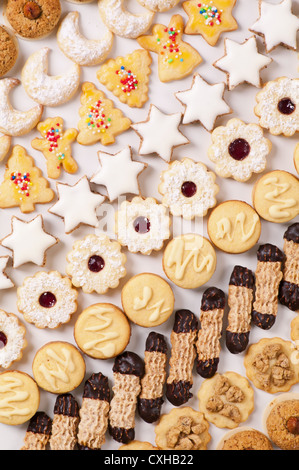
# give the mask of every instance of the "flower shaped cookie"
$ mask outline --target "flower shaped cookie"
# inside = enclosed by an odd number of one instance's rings
[[[103,294],[110,288],[116,288],[119,284],[120,279],[126,275],[126,270],[124,265],[126,261],[126,256],[121,251],[121,247],[119,243],[110,240],[106,235],[102,234],[98,235],[90,234],[83,239],[75,242],[73,245],[72,250],[67,256],[67,261],[66,272],[71,277],[73,285],[77,287],[81,287],[85,293],[97,292],[99,294]]]
[[[263,136],[263,131],[259,125],[255,124],[247,124],[235,118],[228,121],[227,126],[221,126],[215,129],[212,134],[212,144],[208,150],[208,155],[211,161],[216,164],[215,171],[218,175],[224,178],[231,178],[241,182],[247,181],[252,175],[252,173],[260,173],[266,168],[266,156],[270,153],[272,146],[271,142]]]
[[[116,215],[115,231],[120,244],[127,247],[129,251],[135,253],[140,252],[148,256],[153,250],[157,251],[162,249],[164,240],[167,240],[170,236],[170,219],[166,208],[163,204],[159,204],[154,198],[148,198],[136,197],[129,201],[124,201]]]
[[[208,171],[206,166],[200,162],[195,162],[190,159],[186,158],[181,161],[175,161],[170,164],[168,169],[161,174],[161,182],[158,188],[163,197],[162,203],[169,207],[171,213],[175,216],[181,216],[186,219],[192,219],[196,216],[201,217],[207,214],[208,209],[216,206],[216,200],[215,195],[219,192],[219,187],[215,183],[216,175],[212,172]]]

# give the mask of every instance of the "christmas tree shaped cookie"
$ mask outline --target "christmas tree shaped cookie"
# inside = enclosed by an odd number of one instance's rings
[[[142,49],[138,49],[124,57],[117,57],[115,60],[111,59],[101,66],[97,74],[98,80],[118,97],[120,101],[127,104],[132,107],[136,107],[140,108],[148,99],[148,88],[149,76],[151,72],[150,66],[152,61],[149,52]]]
[[[189,44],[183,41],[182,37],[184,26],[184,22],[181,15],[173,15],[167,28],[161,24],[154,25],[151,35],[141,36],[137,39],[139,44],[145,49],[154,52],[158,54],[158,69],[159,77],[162,82],[166,82],[183,78],[192,73],[195,68],[202,62],[202,58],[198,52]]]
[[[54,192],[49,187],[48,181],[42,177],[42,173],[38,168],[34,166],[34,162],[33,158],[26,154],[26,150],[21,146],[18,145],[13,148],[12,154],[8,160],[3,182],[0,186],[0,208],[9,208],[19,206],[23,213],[28,213],[34,211],[36,203],[49,203],[54,197]]]
[[[72,157],[71,145],[76,139],[78,133],[76,129],[69,129],[64,132],[63,129],[63,119],[59,117],[52,118],[49,118],[38,124],[37,128],[43,138],[35,138],[31,144],[34,149],[42,151],[46,159],[48,177],[56,179],[60,176],[61,170],[61,166],[67,172],[72,174],[76,172],[78,168],[77,164]]]
[[[130,128],[131,120],[125,117],[120,109],[114,108],[113,102],[111,100],[107,99],[104,93],[96,88],[94,84],[90,82],[85,82],[82,87],[81,103],[82,105],[79,111],[80,118],[81,118],[78,124],[79,133],[76,140],[83,145],[90,145],[100,141],[102,145],[108,145],[114,143],[116,136]]]

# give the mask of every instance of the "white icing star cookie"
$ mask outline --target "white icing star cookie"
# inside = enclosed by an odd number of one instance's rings
[[[0,290],[2,290],[14,287],[14,284],[5,272],[6,267],[9,259],[9,256],[2,256],[4,257],[0,257]]]
[[[211,131],[213,130],[217,117],[222,115],[231,113],[232,111],[223,98],[225,87],[225,83],[210,84],[205,81],[199,74],[195,74],[191,88],[188,90],[175,93],[176,98],[185,106],[185,110],[182,123],[187,124],[200,121],[206,130]]]
[[[138,182],[138,176],[147,166],[147,164],[135,161],[132,160],[132,154],[131,147],[127,146],[122,150],[115,154],[110,154],[103,152],[98,152],[98,156],[100,161],[101,167],[99,171],[90,179],[91,183],[93,183],[106,186],[108,194],[109,200],[113,201],[122,195],[129,194],[140,194],[140,190]]]
[[[272,59],[258,52],[256,38],[253,36],[241,44],[229,39],[225,39],[225,55],[214,63],[215,67],[227,73],[227,81],[229,90],[233,89],[241,83],[247,83],[257,87],[261,87],[261,81],[260,74],[261,70],[269,65],[272,61]]]
[[[95,227],[98,225],[98,221],[96,213],[97,207],[104,202],[105,196],[91,191],[88,179],[85,175],[74,186],[62,183],[57,183],[57,192],[59,196],[58,200],[49,210],[49,212],[61,217],[64,219],[65,229],[65,233],[70,233],[83,224],[89,225]]]
[[[16,268],[26,263],[33,263],[39,266],[45,266],[46,258],[45,252],[51,247],[58,243],[58,239],[46,232],[45,233],[42,215],[39,215],[30,221],[24,221],[14,216],[12,218],[12,230],[11,234],[4,238],[1,243],[1,245],[9,249],[13,252],[13,267]]]
[[[147,155],[153,153],[158,154],[161,158],[167,162],[171,160],[173,148],[181,145],[188,144],[189,140],[182,134],[178,128],[182,118],[182,113],[166,114],[159,110],[156,106],[152,104],[146,121],[136,123],[130,126],[137,132],[141,140],[139,151],[140,155]]]
[[[296,50],[297,40],[297,32],[299,28],[299,19],[296,15],[292,13],[292,0],[283,0],[278,4],[273,4],[260,0],[259,5],[260,17],[249,30],[264,37],[266,50],[268,53],[280,45]]]

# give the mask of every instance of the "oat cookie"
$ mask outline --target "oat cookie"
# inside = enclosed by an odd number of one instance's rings
[[[245,451],[250,450],[261,451],[274,450],[271,442],[266,435],[259,431],[255,429],[242,426],[242,427],[229,431],[225,434],[217,446],[216,450],[225,451]]]
[[[83,357],[76,347],[70,343],[62,341],[54,341],[47,343],[37,351],[33,360],[32,368],[34,377],[39,387],[53,394],[60,394],[69,393],[79,386],[84,378],[85,372],[85,362]]]
[[[19,207],[23,213],[33,212],[36,204],[44,204],[50,202],[54,197],[54,193],[46,179],[42,177],[41,170],[35,166],[33,158],[28,155],[24,147],[17,145],[13,148],[11,155],[8,160],[3,181],[0,187],[0,207],[3,208]]]
[[[197,411],[190,407],[181,407],[183,408],[173,409],[168,414],[163,414],[159,422],[155,428],[156,439],[156,444],[160,450],[182,450],[186,451],[191,450],[207,450],[207,446],[211,439],[209,432],[209,424],[202,413]]]
[[[164,251],[163,260],[163,268],[167,277],[175,284],[182,288],[193,289],[202,286],[210,280],[216,269],[216,252],[208,239],[196,234],[185,234],[174,238],[169,243]]]
[[[294,223],[288,227],[284,235],[284,247],[283,249],[285,256],[283,268],[283,279],[279,287],[279,299],[280,303],[286,306],[291,310],[299,313],[299,223]]]
[[[191,74],[196,67],[202,62],[202,58],[198,52],[188,43],[184,42],[182,39],[184,27],[184,21],[182,16],[178,14],[172,16],[168,26],[161,24],[155,24],[150,35],[140,36],[137,40],[139,44],[147,50],[151,51],[158,54],[158,71],[159,79],[164,82],[181,79]]]
[[[193,384],[193,377],[192,372],[194,363],[196,356],[196,342],[198,331],[198,321],[195,315],[189,310],[184,309],[176,311],[174,323],[170,338],[171,342],[171,352],[169,362],[169,372],[166,383],[166,398],[175,406],[179,406],[186,403],[193,396],[190,391]]]
[[[108,236],[103,233],[98,235],[93,234],[87,235],[81,240],[74,242],[72,249],[67,255],[67,260],[66,271],[75,287],[82,288],[83,292],[88,293],[96,292],[99,294],[104,294],[110,289],[118,287],[120,281],[126,274],[126,270],[125,266],[126,260],[126,255],[122,253],[120,244],[116,241],[110,240]]]
[[[209,236],[214,245],[219,249],[225,252],[233,254],[245,252],[254,247],[260,238],[261,230],[261,222],[259,216],[254,209],[250,205],[243,201],[233,200],[220,203],[213,209],[209,217],[207,227]]]
[[[274,170],[264,175],[255,183],[252,195],[254,208],[262,218],[268,221],[276,223],[285,223],[290,221],[296,217],[299,213],[299,180],[291,173],[281,170]]]
[[[151,273],[142,273],[134,276],[124,285],[121,295],[123,308],[125,313],[132,322],[140,326],[147,327],[154,327],[166,322],[173,313],[174,303],[174,295],[171,287],[163,278],[158,275]]]
[[[23,357],[23,352],[27,345],[26,334],[26,329],[22,322],[18,318],[15,314],[5,312],[4,310],[0,310],[0,364],[1,368],[8,369],[15,361],[19,361]]]
[[[122,353],[128,344],[130,339],[131,331],[130,325],[125,315],[119,308],[112,304],[106,303],[99,303],[90,306],[83,310],[77,318],[74,329],[74,338],[80,350],[90,357],[97,359],[106,359],[114,357]]]
[[[24,438],[24,444],[20,450],[30,450],[28,451],[37,450],[47,450],[47,446],[49,442],[51,436],[52,420],[45,412],[41,411],[37,411],[34,416],[30,419]]]
[[[30,420],[38,410],[40,402],[40,392],[37,384],[31,376],[23,372],[15,370],[11,370],[0,373],[0,388],[1,392],[0,399],[0,423],[14,426],[22,424]]]
[[[79,421],[79,405],[73,395],[69,393],[57,395],[54,408],[54,415],[52,423],[52,428],[50,442],[50,450],[75,450],[77,442],[77,433]]]
[[[39,329],[48,328],[53,329],[57,328],[62,324],[69,322],[72,316],[77,309],[77,302],[78,294],[77,290],[73,288],[69,278],[61,275],[58,271],[52,271],[48,272],[38,271],[35,275],[26,277],[21,285],[17,290],[17,306],[20,312],[24,315],[24,319],[29,323],[33,324]]]
[[[207,420],[220,428],[228,428],[232,429],[237,427],[248,419],[249,415],[253,412],[254,406],[254,391],[246,378],[235,372],[230,371],[222,374],[217,373],[213,378],[207,379],[203,382],[198,392],[199,404],[199,409],[204,415]]]
[[[0,77],[5,76],[7,72],[8,72],[12,69],[16,62],[19,54],[19,49],[18,42],[14,34],[2,25],[0,25]]]
[[[255,343],[250,345],[245,355],[244,362],[247,377],[253,382],[254,386],[269,393],[287,392],[295,384],[299,382],[299,371],[298,360],[296,359],[297,351],[292,343],[277,337],[272,338],[264,338]]]

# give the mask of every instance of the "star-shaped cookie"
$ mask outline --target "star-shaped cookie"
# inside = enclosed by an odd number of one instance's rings
[[[198,2],[198,0],[187,0],[182,3],[182,5],[189,18],[185,28],[185,34],[201,34],[208,44],[212,46],[215,46],[219,39],[220,35],[224,32],[233,31],[238,28],[238,24],[232,14],[232,11],[237,0],[217,0],[202,2]]]
[[[233,89],[241,83],[247,83],[259,88],[261,85],[261,79],[260,74],[261,70],[269,65],[272,61],[272,59],[258,52],[256,39],[254,35],[241,44],[229,39],[225,39],[225,55],[214,63],[215,67],[227,73],[227,82],[229,90]]]
[[[292,13],[292,0],[283,0],[278,4],[274,4],[259,0],[259,7],[260,17],[249,30],[264,37],[266,50],[268,53],[280,45],[296,50],[297,40],[297,32],[299,28],[299,19],[296,15]]]
[[[187,124],[200,121],[201,123],[208,132],[212,131],[214,127],[216,119],[218,116],[231,113],[232,111],[223,98],[225,87],[225,83],[210,84],[205,81],[199,74],[195,74],[191,88],[188,90],[175,93],[176,98],[185,106],[185,110],[182,123]]]
[[[46,261],[46,256],[45,254],[48,249],[58,243],[58,239],[48,233],[44,229],[43,219],[42,215],[39,215],[30,221],[24,221],[14,216],[12,218],[12,230],[11,234],[4,238],[1,243],[1,245],[9,249],[13,252],[13,267],[16,268],[26,263],[32,263],[40,266],[44,266]]]
[[[2,256],[4,257],[0,257],[0,290],[2,290],[14,287],[14,283],[11,280],[6,274],[5,271],[9,258],[9,256]]]
[[[138,162],[132,160],[132,151],[130,145],[115,154],[110,154],[103,152],[98,152],[98,155],[101,166],[100,170],[91,178],[90,182],[100,185],[104,185],[107,189],[109,200],[113,201],[123,194],[140,194],[140,190],[138,182],[138,176],[148,165],[145,163]]]
[[[98,221],[96,213],[96,210],[99,205],[103,203],[106,198],[101,194],[92,192],[90,188],[89,182],[86,176],[84,176],[73,186],[63,183],[57,183],[57,188],[58,200],[49,210],[49,212],[63,218],[65,226],[65,233],[69,234],[82,224],[89,225],[95,227],[98,225]]]
[[[182,117],[182,113],[166,114],[159,110],[155,105],[151,104],[147,120],[145,121],[133,124],[131,126],[139,136],[141,140],[139,151],[139,155],[147,155],[153,153],[158,154],[161,158],[167,162],[171,160],[173,148],[181,145],[188,144],[189,140],[180,132],[179,127]]]

